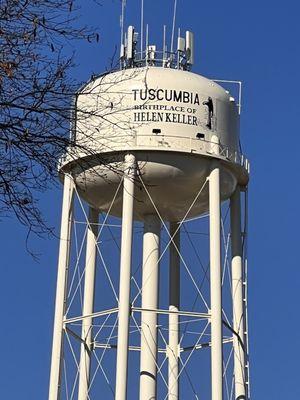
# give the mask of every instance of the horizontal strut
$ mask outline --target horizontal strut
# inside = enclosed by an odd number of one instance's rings
[[[203,313],[184,311],[176,311],[160,309],[155,309],[136,307],[132,307],[132,309],[130,310],[137,312],[154,312],[154,313],[166,315],[175,314],[179,315],[184,316],[196,317],[202,319],[208,319],[212,316],[211,315],[207,313]]]
[[[95,342],[94,341],[93,346],[94,348],[107,349],[117,349],[117,344],[112,344]],[[128,345],[128,350],[133,351],[140,351],[141,349],[141,347],[140,346],[136,346],[130,345],[129,347]],[[160,353],[166,353],[166,350],[162,348],[158,348],[157,351]]]
[[[188,351],[199,350],[204,348],[211,347],[211,342],[208,342],[204,343],[200,343],[194,346],[191,346],[180,348],[180,352],[184,352]],[[231,337],[229,338],[224,338],[223,340],[223,344],[231,343],[233,342],[233,338]]]
[[[202,319],[208,319],[212,316],[208,313],[202,313],[186,311],[173,311],[161,309],[155,309],[136,307],[131,307],[131,311],[134,312],[143,312],[141,311],[150,312],[154,312],[154,313],[166,315],[175,314],[183,316],[187,316],[194,317]],[[86,315],[80,316],[64,319],[64,324],[70,324],[72,323],[81,321],[87,318],[94,318],[104,316],[110,314],[117,313],[118,311],[118,307],[110,309],[101,311]]]
[[[63,320],[64,324],[68,324],[81,321],[87,318],[94,318],[103,316],[115,313],[119,312],[118,311],[118,307],[114,308],[97,312],[90,314],[70,318]]]

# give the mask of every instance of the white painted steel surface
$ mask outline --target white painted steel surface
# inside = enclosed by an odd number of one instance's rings
[[[123,191],[122,233],[121,242],[120,272],[119,295],[118,329],[117,352],[116,377],[116,383],[115,400],[127,400],[128,351],[129,319],[130,313],[130,288],[131,268],[133,221],[134,191],[135,187],[134,181],[136,172],[135,156],[131,154],[126,154],[125,159],[126,170],[124,174]]]
[[[223,400],[223,367],[222,344],[222,293],[221,270],[221,217],[220,178],[220,168],[216,162],[209,176],[209,216],[210,238],[210,269],[211,323],[211,378],[212,400]]]
[[[201,187],[205,182],[210,170],[210,166],[214,156],[218,156],[213,153],[211,143],[210,146],[211,158],[206,158],[202,156],[183,154],[176,152],[162,152],[158,151],[144,152],[134,152],[137,162],[137,167],[149,192],[163,219],[171,221],[178,221],[184,217],[186,207],[196,195]],[[73,167],[73,172],[79,193],[82,197],[96,208],[107,210],[110,206],[112,199],[121,179],[121,175],[118,171],[124,168],[122,163],[123,155],[116,155],[116,159],[107,166],[99,165],[99,161],[86,164],[86,168],[82,169],[82,163]],[[153,212],[153,206],[145,190],[137,184],[140,189],[136,191],[135,219],[143,220],[145,215]],[[221,194],[223,201],[234,192],[237,182],[234,172],[223,166],[220,166],[222,178],[221,189]],[[208,210],[208,194],[206,188],[190,212],[189,217],[200,215]],[[121,217],[122,203],[121,192],[117,197],[111,209],[111,214]]]
[[[145,217],[144,225],[143,246],[142,284],[142,309],[158,309],[159,274],[160,235],[161,224],[157,215],[150,215]],[[141,342],[140,365],[140,400],[152,400],[156,399],[157,383],[157,312],[141,312]]]
[[[212,161],[217,157],[225,162],[219,165],[222,174],[221,185],[222,200],[229,198],[235,189],[237,182],[244,184],[248,178],[245,162],[239,151],[239,121],[238,108],[229,93],[216,83],[202,76],[186,71],[160,67],[148,67],[144,68],[130,68],[98,77],[83,88],[78,95],[77,104],[75,139],[82,150],[62,161],[61,169],[72,173],[81,196],[92,206],[107,211],[113,193],[119,182],[119,171],[124,169],[123,157],[126,152],[135,153],[138,168],[145,179],[145,183],[157,188],[151,194],[164,219],[172,221],[181,220],[183,207],[195,194],[196,187],[205,180],[211,168]],[[139,200],[135,209],[135,218],[143,220],[144,216],[152,212],[151,206],[143,190],[138,192]],[[204,192],[199,204],[191,212],[191,216],[206,212],[208,208],[208,195]],[[115,215],[121,216],[122,198],[120,193],[111,212]],[[212,151],[211,141],[218,137],[218,151]]]
[[[168,400],[179,400],[179,344],[180,332],[179,315],[175,313],[169,313],[169,331],[168,358]],[[170,223],[170,236],[174,239],[170,246],[169,284],[169,310],[178,312],[180,305],[180,254],[179,256],[180,248],[180,229],[176,223]]]
[[[77,121],[76,140],[78,144],[91,146],[91,148],[105,152],[131,147],[133,138],[138,137],[142,139],[143,135],[155,134],[152,129],[160,129],[162,134],[189,137],[196,137],[197,133],[204,133],[206,141],[210,141],[212,135],[218,135],[220,143],[238,151],[239,130],[237,122],[239,118],[237,106],[228,92],[218,84],[200,75],[185,71],[159,67],[147,67],[122,70],[99,77],[85,86],[78,95],[77,104]],[[209,126],[209,112],[211,108],[211,126]],[[211,98],[211,106],[207,103]]]
[[[234,362],[235,392],[235,400],[242,400],[246,399],[246,391],[245,364],[246,360],[245,355],[245,341],[244,334],[245,320],[243,294],[243,271],[242,248],[241,219],[240,188],[238,186],[230,201],[231,231],[231,243],[232,259],[231,263],[232,273],[232,291],[233,313],[233,328],[235,332],[233,336]]]
[[[55,313],[54,320],[52,349],[51,366],[49,388],[49,400],[58,400],[60,395],[61,370],[61,366],[63,342],[63,322],[66,309],[66,291],[68,275],[70,248],[72,217],[73,208],[74,186],[72,178],[68,175],[65,175],[64,180],[63,201],[62,205],[61,226],[58,264],[58,268],[56,292]]]
[[[83,316],[91,315],[93,313],[94,303],[95,276],[96,270],[97,243],[98,227],[98,218],[99,214],[98,210],[90,208],[89,211],[87,232],[86,245],[86,257],[85,272],[84,285],[83,308],[82,312]],[[89,400],[89,390],[91,361],[92,339],[92,317],[82,319],[82,330],[81,337],[84,343],[81,343],[81,352],[79,370],[78,400]]]

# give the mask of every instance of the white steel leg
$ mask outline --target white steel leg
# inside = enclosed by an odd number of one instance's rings
[[[233,337],[234,361],[235,393],[235,400],[242,400],[246,399],[245,371],[244,332],[244,315],[243,292],[243,275],[242,252],[241,223],[240,187],[238,187],[232,196],[230,201],[231,213],[231,242],[232,260],[231,264],[232,270],[232,291],[233,313],[233,328],[236,334]]]
[[[125,161],[127,165],[127,169],[124,174],[123,195],[122,222],[121,254],[120,267],[119,302],[118,325],[117,357],[116,374],[116,387],[115,400],[126,400],[127,396],[127,380],[128,358],[128,342],[129,328],[130,306],[130,286],[131,264],[132,244],[133,222],[134,188],[134,181],[136,168],[134,155],[129,154],[125,156]]]
[[[160,234],[161,226],[159,220],[156,216],[146,216],[144,223],[143,250],[142,294],[142,309],[158,309],[159,266]],[[157,312],[142,312],[141,317],[141,344],[140,367],[140,400],[152,400],[156,399],[157,351]]]
[[[98,224],[98,211],[90,207],[89,212],[89,223],[87,233],[86,250],[85,280],[84,284],[83,315],[89,315],[93,313],[94,303],[94,292],[95,280],[96,264],[97,246]],[[81,350],[79,376],[78,400],[85,400],[89,399],[88,393],[89,391],[90,369],[91,355],[92,331],[92,318],[85,318],[82,322],[82,339],[86,342],[81,344]]]
[[[223,388],[222,375],[223,371],[222,342],[222,299],[221,276],[221,250],[220,233],[221,221],[220,198],[220,170],[216,163],[216,165],[212,170],[209,177],[209,201],[210,223],[210,280],[211,302],[211,370],[212,400],[223,400]]]
[[[61,366],[63,342],[63,321],[66,308],[66,292],[68,272],[71,235],[72,218],[73,208],[74,184],[72,179],[69,175],[65,175],[64,180],[63,200],[62,207],[61,225],[58,266],[56,293],[55,314],[54,318],[53,337],[50,378],[49,387],[49,400],[58,400],[60,395],[61,375]]]
[[[168,360],[169,364],[168,373],[168,400],[179,400],[179,378],[178,380],[179,371],[179,314],[169,314],[169,337]],[[176,248],[180,251],[180,233],[179,229],[175,235],[175,233],[178,228],[177,223],[170,223],[170,234],[175,244],[171,243],[170,248],[169,285],[169,311],[179,311],[180,301],[180,257]]]

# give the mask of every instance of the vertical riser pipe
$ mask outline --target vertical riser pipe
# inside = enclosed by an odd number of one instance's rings
[[[142,309],[152,309],[156,310],[158,306],[159,274],[160,229],[161,227],[159,220],[156,216],[146,216],[144,223],[143,250],[142,290]],[[141,317],[141,344],[140,367],[140,400],[152,400],[156,399],[157,381],[157,312],[142,312]]]

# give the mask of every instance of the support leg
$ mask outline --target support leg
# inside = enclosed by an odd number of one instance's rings
[[[56,292],[55,315],[54,318],[53,337],[50,378],[49,389],[49,400],[58,400],[60,395],[61,375],[61,366],[63,342],[63,322],[66,306],[66,294],[69,260],[73,206],[74,185],[71,176],[65,175],[64,180],[63,201],[62,208],[61,225],[58,266],[58,270]]]
[[[220,200],[220,170],[216,163],[211,172],[209,178],[209,201],[210,223],[210,281],[211,303],[211,360],[212,400],[223,400],[223,385],[222,376],[223,372],[222,341],[222,299],[221,276],[221,252],[220,231],[221,223]]]
[[[232,270],[232,291],[233,313],[233,328],[237,335],[233,335],[234,363],[235,391],[235,400],[246,400],[245,369],[245,354],[244,347],[245,343],[244,336],[244,328],[245,324],[244,317],[243,288],[243,275],[242,252],[241,223],[240,187],[238,187],[232,196],[230,201],[231,221],[231,244],[232,260],[231,264]]]
[[[93,313],[94,303],[94,289],[95,283],[96,261],[97,250],[98,220],[98,211],[90,207],[89,212],[89,222],[87,234],[86,249],[85,279],[84,286],[83,315],[89,315]],[[89,390],[90,370],[92,334],[92,318],[85,318],[82,322],[82,339],[86,342],[81,344],[80,368],[79,375],[78,400],[88,400],[89,398],[88,394]]]
[[[169,364],[168,373],[168,391],[169,389],[168,398],[170,400],[179,400],[179,382],[178,378],[179,372],[179,314],[169,314],[169,337],[168,360]],[[180,233],[179,229],[175,235],[178,225],[175,223],[170,223],[170,234],[173,239],[174,243],[171,243],[170,248],[169,284],[169,311],[179,311],[180,301],[180,259],[177,249],[180,250]]]
[[[158,262],[159,258],[160,242],[160,222],[156,216],[147,216],[144,223],[143,250],[143,266],[142,289],[142,309],[158,309],[159,267]],[[152,400],[156,399],[157,369],[157,312],[142,312],[141,317],[141,347],[140,370],[140,400]]]
[[[120,268],[119,302],[118,325],[117,357],[116,374],[116,387],[115,400],[126,400],[127,396],[127,380],[128,358],[128,342],[129,328],[130,306],[130,286],[131,264],[132,244],[133,222],[134,188],[134,180],[136,167],[134,155],[128,154],[125,158],[127,169],[124,175],[123,198],[122,221],[121,255]]]

